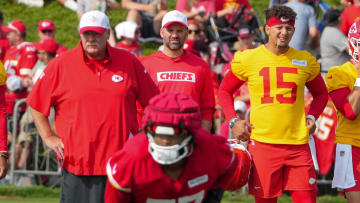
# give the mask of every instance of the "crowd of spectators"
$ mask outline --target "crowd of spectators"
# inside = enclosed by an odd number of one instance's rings
[[[242,51],[255,48],[260,45],[259,37],[256,33],[261,25],[254,26],[249,23],[255,12],[247,0],[178,0],[176,4],[176,10],[183,13],[188,19],[188,28],[184,34],[184,49],[186,53],[190,53],[202,58],[203,67],[209,71],[207,82],[212,84],[208,93],[204,94],[208,99],[195,96],[199,102],[209,103],[209,95],[214,98],[213,110],[203,113],[203,119],[213,124],[203,124],[204,128],[227,137],[229,133],[228,124],[222,118],[221,112],[212,112],[218,104],[218,90],[221,80],[229,71],[231,61],[224,59],[223,54],[228,51],[232,55],[237,51]],[[38,33],[39,41],[32,43],[26,41],[26,26],[21,20],[13,19],[7,26],[3,24],[3,17],[0,11],[0,59],[3,63],[8,76],[6,96],[7,110],[9,120],[13,113],[14,104],[18,99],[25,98],[36,81],[43,76],[43,71],[49,62],[68,50],[55,40],[56,29],[52,20],[45,19],[38,23]],[[114,28],[110,28],[110,34],[108,42],[111,46],[127,50],[140,59],[147,70],[153,78],[157,77],[154,66],[160,66],[154,62],[158,57],[160,61],[168,60],[166,66],[182,62],[172,60],[175,56],[165,56],[167,46],[163,46],[151,57],[143,57],[140,41],[153,38],[163,38],[166,44],[166,33],[161,33],[163,17],[169,10],[166,0],[122,0],[120,5],[117,0],[56,0],[61,4],[77,13],[79,21],[84,13],[93,10],[98,10],[106,14],[108,8],[117,10],[121,7],[127,11],[125,22],[119,22]],[[350,59],[347,53],[347,33],[351,24],[360,18],[360,0],[347,0],[341,1],[345,9],[331,9],[324,15],[325,21],[325,28],[321,33],[317,26],[315,10],[303,0],[289,0],[285,5],[291,8],[297,13],[295,34],[289,45],[300,50],[313,50],[320,49],[319,56],[321,63],[321,70],[325,72],[331,67],[342,64]],[[236,111],[239,117],[245,118],[245,113],[249,108],[249,94],[245,83],[234,95]],[[28,143],[29,138],[25,138],[17,147],[19,155],[24,154],[23,150],[29,150]],[[17,3],[24,3],[30,6],[42,6],[42,0],[18,0]],[[239,27],[235,27],[231,24],[233,20],[239,14],[247,17]],[[27,120],[23,122],[33,123],[30,114],[24,107],[21,111]],[[211,29],[210,22],[212,17],[219,26],[219,30]],[[24,167],[24,163],[20,161],[16,167],[20,168]],[[220,38],[224,37],[222,41],[214,37],[218,31]],[[221,64],[220,72],[214,67]],[[227,45],[228,49],[222,48],[223,44]],[[215,42],[218,46],[209,46]],[[223,33],[221,29],[229,31]],[[232,37],[227,38],[230,32]],[[193,88],[199,91],[203,90]]]

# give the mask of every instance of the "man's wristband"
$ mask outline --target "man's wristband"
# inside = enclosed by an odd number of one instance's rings
[[[239,118],[233,118],[229,123],[229,127],[232,128],[238,119],[239,121]]]
[[[356,80],[354,84],[354,87],[360,87],[360,78],[356,78]]]
[[[306,119],[311,119],[315,124],[316,120],[315,117],[312,115],[308,115],[307,114]]]

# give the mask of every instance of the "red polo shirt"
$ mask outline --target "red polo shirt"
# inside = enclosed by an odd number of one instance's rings
[[[199,57],[186,51],[179,57],[173,58],[166,56],[161,50],[148,57],[140,58],[143,64],[153,80],[159,88],[161,92],[175,91],[185,93],[191,96],[199,104],[203,120],[207,120],[212,121],[212,116],[215,110],[215,101],[212,80],[209,65]]]
[[[105,175],[106,162],[110,156],[121,149],[131,134],[136,134],[138,130],[136,100],[145,108],[150,98],[160,92],[135,56],[126,51],[107,46],[108,58],[99,62],[88,59],[84,54],[80,43],[77,47],[62,54],[50,62],[42,75],[34,86],[26,101],[31,107],[48,116],[51,105],[55,107],[55,122],[57,134],[64,143],[64,159],[62,167],[72,173],[78,175]]]

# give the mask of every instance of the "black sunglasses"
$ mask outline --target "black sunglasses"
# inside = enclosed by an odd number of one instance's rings
[[[192,30],[190,29],[188,30],[189,34],[192,34],[193,31],[195,34],[199,34],[200,32],[200,30]]]
[[[46,33],[52,33],[54,31],[52,30],[42,30],[41,32],[45,34]]]

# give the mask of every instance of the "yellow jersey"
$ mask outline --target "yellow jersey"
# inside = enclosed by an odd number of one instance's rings
[[[320,66],[312,55],[305,51],[301,51],[291,48],[285,53],[278,56],[269,51],[264,45],[257,48],[235,53],[231,66],[232,73],[241,80],[246,81],[249,89],[251,109],[250,120],[254,128],[251,133],[251,139],[261,142],[275,144],[304,144],[308,142],[309,130],[306,126],[305,121],[304,92],[305,83],[314,79],[320,73]]]
[[[7,76],[5,69],[2,63],[0,61],[0,86],[1,86],[6,84]]]
[[[325,78],[329,93],[335,90],[345,88],[349,88],[352,92],[358,73],[352,62],[348,62],[340,66],[335,66],[330,68]],[[346,118],[341,112],[337,111],[338,125],[336,131],[335,143],[339,143],[352,145],[360,148],[360,118],[358,115],[355,120],[351,120]]]

